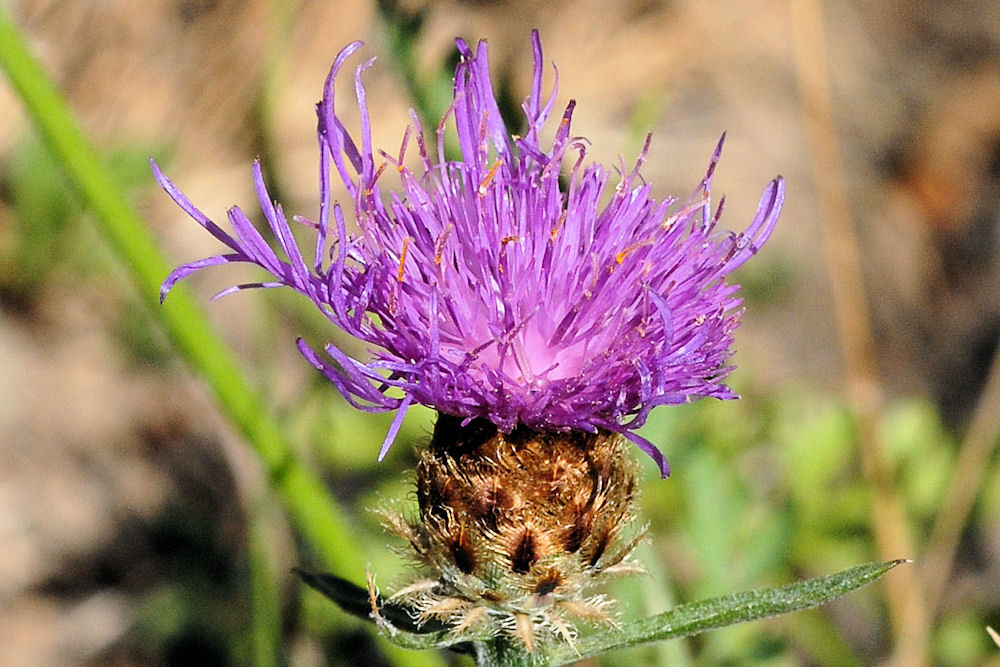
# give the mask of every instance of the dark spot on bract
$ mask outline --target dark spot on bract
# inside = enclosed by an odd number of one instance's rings
[[[543,596],[550,594],[563,582],[563,576],[562,572],[556,569],[551,569],[540,577],[535,584],[534,591],[536,595]]]
[[[476,567],[477,559],[474,546],[468,536],[463,525],[452,535],[448,545],[452,559],[458,569],[465,574],[471,574]]]
[[[589,567],[595,567],[606,551],[613,537],[613,533],[609,526],[606,524],[594,531],[594,540],[592,546],[588,549],[589,555],[587,559]]]
[[[472,490],[472,496],[469,501],[469,511],[473,519],[491,529],[496,530],[500,518],[505,510],[509,508],[511,503],[510,498],[499,477],[495,477],[484,485]]]
[[[573,520],[565,531],[562,537],[563,547],[567,553],[574,553],[578,551],[589,534],[592,519],[592,515],[590,511],[583,508],[578,508],[574,515]]]
[[[515,573],[524,574],[528,572],[537,558],[536,546],[536,538],[531,528],[525,528],[515,542],[514,547],[510,553],[511,568]]]

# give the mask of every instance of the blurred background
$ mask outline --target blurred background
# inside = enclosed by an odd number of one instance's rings
[[[686,196],[699,183],[719,134],[728,132],[714,192],[728,196],[723,225],[739,231],[749,222],[767,180],[782,173],[789,187],[782,221],[768,246],[738,274],[747,307],[730,380],[745,399],[656,410],[643,435],[662,446],[675,472],[664,482],[643,456],[643,504],[651,535],[641,554],[652,579],[624,582],[618,592],[625,617],[646,615],[675,603],[814,576],[873,560],[914,558],[883,581],[826,607],[653,648],[609,654],[600,665],[1000,664],[986,626],[1000,627],[1000,463],[995,453],[1000,411],[1000,383],[991,379],[1000,318],[1000,4],[980,1],[630,0],[619,3],[510,0],[474,1],[105,0],[97,3],[3,0],[173,262],[215,254],[219,247],[156,187],[146,161],[151,155],[198,206],[217,221],[233,203],[254,210],[250,163],[260,156],[274,196],[292,213],[317,216],[317,154],[314,106],[335,53],[355,38],[379,61],[365,74],[377,145],[395,155],[411,105],[439,114],[454,63],[453,38],[489,39],[494,81],[515,104],[529,91],[531,72],[530,29],[540,28],[547,61],[559,65],[559,108],[576,98],[575,131],[592,140],[591,157],[607,164],[632,163],[649,129],[655,134],[644,174],[658,195]],[[287,570],[314,558],[271,495],[255,458],[160,332],[155,313],[134,288],[5,83],[0,84],[0,489],[0,665],[228,665],[256,660],[250,594],[254,558],[264,558],[272,584],[272,657],[290,665],[397,664],[398,658],[356,621],[295,581]],[[374,459],[392,416],[357,414],[297,354],[296,335],[319,344],[333,335],[302,298],[278,291],[230,296],[207,307],[306,461],[322,475],[344,508],[364,558],[391,592],[408,574],[371,510],[390,499],[413,499],[409,472],[434,420],[428,411],[413,410],[385,463]],[[259,277],[240,266],[198,274],[189,283],[203,301],[225,286]],[[422,664],[472,664],[468,659],[441,654]],[[350,77],[344,77],[343,108],[350,121]]]

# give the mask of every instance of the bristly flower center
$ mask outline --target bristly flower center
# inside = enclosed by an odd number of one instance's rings
[[[458,419],[443,415],[438,421],[430,447],[421,454],[417,469],[418,518],[410,522],[400,513],[386,512],[387,526],[410,543],[417,561],[427,569],[427,576],[395,594],[398,601],[416,610],[422,622],[437,621],[474,636],[507,631],[530,648],[537,642],[574,640],[578,623],[606,623],[612,620],[609,600],[593,591],[611,576],[641,571],[628,557],[644,531],[635,527],[636,496],[635,465],[624,449],[624,440],[619,434],[545,433],[520,427],[507,436],[482,419],[463,427]]]

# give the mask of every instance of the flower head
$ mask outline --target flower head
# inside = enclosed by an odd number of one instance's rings
[[[361,131],[350,134],[335,109],[334,81],[347,58],[362,46],[356,41],[338,54],[318,106],[321,198],[318,223],[295,219],[316,229],[315,250],[306,258],[294,239],[285,213],[269,197],[258,164],[253,171],[260,205],[285,257],[272,250],[238,207],[228,213],[236,236],[229,235],[202,213],[153,165],[158,180],[171,197],[192,217],[230,249],[227,253],[179,266],[163,283],[162,296],[179,280],[206,266],[235,262],[255,263],[273,275],[273,280],[230,288],[289,286],[309,297],[335,326],[372,346],[372,360],[356,360],[331,344],[324,357],[300,340],[299,350],[355,407],[369,411],[398,410],[379,458],[385,455],[409,406],[415,401],[462,420],[487,419],[507,434],[520,425],[540,431],[610,431],[624,434],[654,458],[665,476],[669,468],[657,448],[635,433],[654,406],[687,402],[698,397],[735,398],[725,385],[732,335],[740,316],[737,287],[725,279],[767,240],[777,220],[785,190],[780,177],[767,186],[754,219],[742,234],[717,229],[722,205],[711,211],[710,187],[722,140],[711,158],[707,174],[689,200],[655,199],[639,172],[650,148],[648,138],[633,170],[622,169],[611,188],[607,169],[587,160],[588,141],[570,133],[574,101],[563,111],[551,145],[542,146],[541,132],[554,106],[556,86],[543,98],[543,61],[539,36],[533,32],[534,74],[531,91],[522,105],[526,128],[521,136],[509,132],[494,96],[485,41],[475,49],[457,39],[461,57],[454,79],[454,101],[437,129],[436,151],[431,151],[415,112],[397,156],[374,150],[362,72],[374,61],[359,66],[354,77]],[[344,181],[358,232],[349,232],[342,206],[331,203],[330,172]],[[444,136],[449,120],[456,127],[461,159],[447,159]],[[404,153],[415,142],[421,165],[416,171],[404,165]],[[387,185],[390,175],[400,180],[391,190]]]

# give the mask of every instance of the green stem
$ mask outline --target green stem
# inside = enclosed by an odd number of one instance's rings
[[[523,644],[518,640],[505,635],[501,635],[492,639],[474,644],[476,663],[478,667],[542,667],[551,663],[546,656],[535,652],[529,652]]]
[[[262,488],[248,503],[248,557],[251,607],[250,622],[250,641],[251,663],[254,667],[277,667],[281,666],[282,629],[280,585],[276,579],[271,547],[273,541],[269,533],[272,510],[269,493]]]
[[[92,210],[101,231],[131,273],[142,301],[150,306],[177,350],[208,384],[220,408],[255,451],[294,522],[328,568],[359,579],[364,566],[344,515],[319,478],[301,463],[269,410],[248,382],[230,349],[213,329],[200,306],[183,287],[173,289],[169,302],[162,308],[157,308],[159,284],[171,268],[158,246],[80,130],[66,102],[32,54],[5,7],[0,4],[0,63],[45,143],[65,171],[73,187]]]

